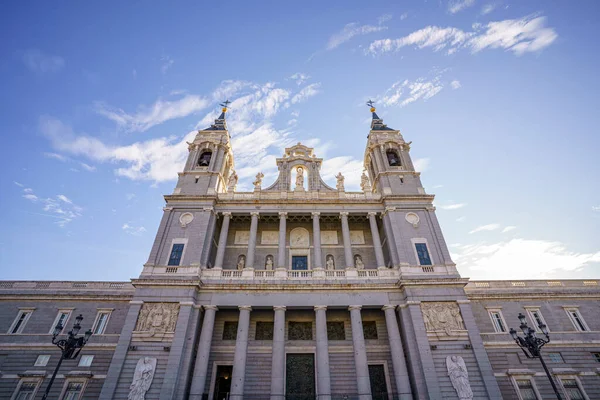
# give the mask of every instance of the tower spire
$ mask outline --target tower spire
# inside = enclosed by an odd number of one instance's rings
[[[366,103],[370,108],[370,111],[372,114],[371,130],[395,130],[388,127],[386,126],[388,125],[383,124],[383,120],[376,114],[376,109],[374,106],[375,102],[369,99]]]

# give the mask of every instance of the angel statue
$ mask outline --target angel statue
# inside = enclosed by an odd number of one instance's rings
[[[264,178],[264,174],[261,172],[260,172],[256,175],[256,179],[253,183],[256,191],[261,189],[262,179]]]
[[[144,400],[146,392],[148,391],[151,385],[156,367],[157,359],[150,357],[142,357],[137,363],[132,382],[130,386],[130,391],[128,396],[128,400]]]
[[[447,370],[453,386],[457,393],[460,400],[473,400],[473,395],[468,377],[468,373],[465,362],[461,356],[448,356],[446,359]]]
[[[344,191],[344,176],[343,176],[340,171],[336,176],[337,182],[336,187],[338,191]]]
[[[235,171],[232,171],[232,172],[228,179],[227,188],[228,192],[232,192],[234,191],[238,181],[238,176]]]

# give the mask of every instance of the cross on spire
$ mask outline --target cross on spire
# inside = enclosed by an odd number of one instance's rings
[[[374,106],[375,102],[369,99],[366,103],[369,107],[374,108]]]
[[[231,102],[228,100],[224,101],[226,102],[220,103],[220,107],[221,106],[225,109],[227,109],[229,105]]]

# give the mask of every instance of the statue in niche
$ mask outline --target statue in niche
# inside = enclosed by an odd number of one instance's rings
[[[244,255],[240,255],[238,258],[237,266],[237,270],[242,270],[245,268],[246,256]]]
[[[144,400],[146,392],[148,391],[151,385],[156,367],[157,359],[149,357],[142,357],[137,363],[132,382],[130,386],[130,391],[128,395],[128,400]]]
[[[230,175],[228,180],[227,187],[228,192],[232,192],[234,191],[238,181],[238,176],[235,171],[232,171],[231,175]]]
[[[296,168],[297,175],[296,176],[296,185],[295,190],[303,190],[304,188],[304,169],[300,166]]]
[[[365,172],[364,170],[361,177],[361,181],[360,185],[361,189],[365,192],[367,192],[371,191],[372,188],[368,177]]]
[[[354,264],[355,268],[360,269],[358,270],[363,270],[365,267],[364,262],[363,264],[362,257],[358,254],[354,256]]]
[[[344,176],[343,176],[340,171],[336,176],[337,184],[336,182],[336,187],[338,191],[343,191],[345,190],[344,185]]]
[[[144,303],[140,311],[140,312],[135,330],[142,332],[150,332],[152,336],[154,336],[159,333],[170,332],[174,332],[179,310],[179,303]]]
[[[262,181],[263,177],[264,179],[264,174],[261,172],[260,172],[256,175],[256,179],[253,183],[255,190],[259,190],[261,189]]]
[[[327,255],[326,260],[326,269],[329,270],[334,270],[335,268],[334,258],[333,255]]]
[[[444,332],[447,336],[452,336],[454,331],[465,330],[464,323],[460,314],[460,309],[456,303],[448,302],[423,302],[421,304],[426,330],[430,332]]]
[[[265,269],[268,270],[273,270],[273,256],[269,255],[266,258],[265,265]]]
[[[473,393],[471,389],[467,369],[464,360],[461,356],[448,356],[446,359],[447,370],[453,386],[457,393],[460,400],[473,400]]]

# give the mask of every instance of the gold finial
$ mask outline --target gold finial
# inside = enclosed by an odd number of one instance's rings
[[[374,106],[374,102],[371,100],[370,100],[366,103],[370,108],[370,112],[372,112],[372,113],[376,111],[376,108]]]
[[[220,104],[223,108],[222,107],[222,112],[225,113],[227,112],[229,104],[232,103],[228,100],[226,100],[226,101]]]

